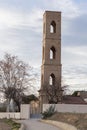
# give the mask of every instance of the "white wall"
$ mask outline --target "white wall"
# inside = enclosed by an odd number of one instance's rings
[[[28,104],[22,104],[21,107],[21,112],[0,112],[0,119],[4,118],[11,119],[9,118],[18,119],[29,119],[30,117],[30,105]]]
[[[77,113],[87,113],[87,105],[83,105],[71,104],[55,104],[55,107],[56,111],[59,112],[64,112]],[[43,104],[43,112],[51,106],[52,104]],[[53,106],[54,106],[54,105],[53,105]]]
[[[21,107],[21,112],[20,113],[21,119],[29,119],[30,117],[30,105],[28,104],[22,104]]]
[[[5,118],[10,119],[11,118],[16,119],[20,119],[20,113],[19,112],[13,113],[15,112],[0,112],[0,119]]]

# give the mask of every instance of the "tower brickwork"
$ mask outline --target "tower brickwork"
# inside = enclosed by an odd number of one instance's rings
[[[47,86],[54,85],[54,86],[57,85],[60,87],[61,87],[61,12],[49,11],[45,11],[44,15],[43,16],[43,39],[42,54],[42,58],[41,75],[41,81],[40,98],[42,103],[48,103],[48,99],[46,91],[46,89],[45,89]]]

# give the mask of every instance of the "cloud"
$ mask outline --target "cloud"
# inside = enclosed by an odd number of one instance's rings
[[[25,13],[25,11],[22,15],[22,12],[14,12],[3,9],[2,11],[1,9],[0,19],[2,19],[0,23],[0,44],[1,48],[0,49],[0,53],[3,54],[5,52],[9,52],[15,54],[19,56],[23,59],[29,62],[29,61],[33,62],[30,64],[34,64],[36,58],[38,60],[40,61],[35,64],[37,65],[37,63],[41,64],[41,60],[38,59],[41,59],[41,52],[42,38],[41,34],[42,26],[42,10],[38,9],[34,9],[30,12]],[[31,54],[33,53],[33,55]],[[32,55],[32,58],[31,56]]]
[[[9,10],[4,9],[0,9],[0,29],[3,28],[9,27],[16,26],[20,25],[20,23],[22,20],[20,15],[22,15],[14,12],[10,12],[12,11],[8,9]]]
[[[83,57],[84,55],[84,58],[87,57],[87,52],[86,54],[87,48],[87,46],[81,46],[83,47],[78,46],[72,47],[73,46],[64,48],[65,51],[73,54],[73,55],[82,56]]]
[[[80,12],[78,6],[77,4],[76,6],[76,2],[75,4],[73,0],[64,0],[62,1],[57,1],[56,8],[59,6],[60,10],[63,12],[63,16],[70,19],[70,18],[74,18],[78,16],[79,16]]]
[[[46,9],[49,10],[61,11],[62,12],[62,16],[66,18],[66,19],[69,18],[69,19],[74,18],[80,15],[80,10],[78,6],[78,4],[75,4],[77,3],[72,0],[61,0],[63,1],[57,0],[51,0],[51,2],[48,1],[50,0],[44,0],[44,4],[42,5],[46,6]]]
[[[78,90],[86,90],[87,92],[87,79],[86,81],[87,73],[87,64],[83,64],[75,65],[74,64],[70,65],[72,64],[68,65],[70,64],[63,66],[63,80],[64,84],[69,85],[69,88],[67,88],[71,91],[70,92]]]
[[[65,46],[67,47],[63,47],[62,50],[62,62],[63,66],[65,64],[69,65],[67,64],[71,65],[69,64],[73,65],[71,64],[75,65],[77,65],[81,64],[79,65],[86,64],[87,64],[87,60],[86,62],[87,56],[87,46]]]
[[[26,27],[27,26],[32,28],[37,27],[37,28],[41,26],[42,20],[43,11],[40,9],[34,9],[30,11],[32,12],[26,12],[28,13],[20,11],[16,12],[18,11],[15,12],[8,9],[9,10],[5,9],[0,9],[0,20],[1,18],[0,23],[0,27],[6,28],[7,27],[16,27],[14,26],[19,27],[17,26],[21,27],[19,26],[25,26]]]

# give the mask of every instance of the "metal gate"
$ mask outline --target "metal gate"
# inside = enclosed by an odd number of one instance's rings
[[[40,103],[39,101],[32,101],[30,104],[30,118],[41,118]]]

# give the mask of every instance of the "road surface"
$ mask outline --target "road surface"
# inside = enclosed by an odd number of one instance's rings
[[[61,130],[61,129],[56,127],[49,124],[47,124],[43,123],[36,119],[31,119],[29,120],[20,120],[19,122],[24,124],[26,128],[26,130]]]

